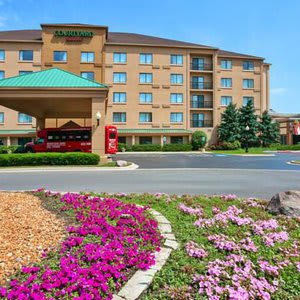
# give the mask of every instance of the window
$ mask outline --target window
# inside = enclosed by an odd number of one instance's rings
[[[1,49],[0,50],[0,61],[4,61],[5,59],[5,50]]]
[[[152,144],[152,137],[146,136],[142,136],[144,137],[139,137],[139,143],[142,144]]]
[[[118,136],[118,143],[121,143],[126,144],[126,137],[124,136]]]
[[[18,140],[18,145],[23,146],[27,143],[30,142],[32,142],[32,138],[30,137],[19,137]]]
[[[94,80],[94,72],[81,72],[81,77],[89,80]]]
[[[232,86],[232,79],[230,78],[221,78],[221,87],[224,88],[231,88]]]
[[[243,106],[245,106],[250,102],[254,103],[254,97],[244,96],[243,99]]]
[[[204,118],[204,114],[202,113],[193,113],[192,116],[191,123],[191,127],[197,128],[202,127],[204,127],[204,122],[205,124]]]
[[[152,113],[148,113],[142,112],[140,113],[139,114],[139,122],[145,123],[152,122]]]
[[[254,70],[254,62],[252,61],[244,61],[243,64],[243,70]]]
[[[183,65],[183,55],[175,55],[171,54],[170,60],[170,64],[173,65]]]
[[[171,136],[171,140],[170,138],[171,144],[183,144],[183,136]]]
[[[19,75],[24,75],[33,73],[33,71],[25,71],[21,70],[23,71],[19,71]]]
[[[18,116],[18,123],[32,123],[32,117],[28,115],[23,113],[19,113]]]
[[[181,74],[171,74],[170,76],[170,80],[171,84],[183,84],[183,75]]]
[[[113,62],[116,63],[126,63],[127,61],[127,55],[126,53],[116,52],[113,55]]]
[[[153,55],[150,53],[141,53],[140,56],[140,63],[143,64],[152,64],[153,60]]]
[[[199,57],[195,57],[193,58],[192,59],[192,65],[191,63],[192,70],[204,70],[205,68],[204,58]]]
[[[81,62],[94,62],[95,58],[94,52],[81,52]]]
[[[253,89],[254,87],[254,80],[252,79],[243,79],[243,88],[246,89]]]
[[[4,123],[4,112],[0,112],[0,123]]]
[[[221,96],[221,106],[228,106],[231,102],[232,104],[232,97],[230,96]]]
[[[140,83],[152,83],[153,81],[153,77],[152,73],[140,73],[139,75],[139,79]]]
[[[20,50],[19,53],[19,60],[22,61],[33,61],[33,50]]]
[[[125,123],[126,121],[126,113],[124,112],[120,112],[120,113],[115,112],[114,114],[113,112],[113,122],[118,123]]]
[[[67,52],[65,51],[54,51],[53,54],[53,61],[60,62],[66,62],[67,60]]]
[[[139,95],[139,99],[140,103],[152,103],[152,93],[140,93]]]
[[[183,103],[183,94],[181,93],[171,93],[170,96],[170,103]]]
[[[231,70],[232,68],[232,61],[230,60],[221,60],[221,69],[226,70]]]
[[[127,99],[126,98],[126,92],[114,92],[113,95],[113,102],[116,103],[126,103]]]
[[[171,113],[170,116],[170,122],[175,123],[182,123],[183,121],[183,113]]]
[[[5,72],[4,71],[0,71],[0,80],[5,78]]]
[[[205,106],[204,95],[192,95],[191,103],[191,107],[194,108],[204,108]]]
[[[114,72],[113,75],[113,82],[116,83],[126,83],[127,79],[127,74],[124,72]]]

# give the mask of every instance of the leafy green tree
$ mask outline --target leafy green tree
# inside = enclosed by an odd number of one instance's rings
[[[218,130],[218,137],[221,142],[230,142],[232,143],[236,141],[239,141],[240,137],[239,112],[235,104],[230,103],[222,114],[221,117],[221,123]]]
[[[245,147],[247,143],[248,145],[249,146],[257,146],[259,142],[258,135],[257,137],[259,130],[259,123],[257,119],[257,115],[255,114],[255,110],[254,106],[253,101],[248,101],[247,105],[244,106],[240,108],[239,112],[240,112],[239,118],[240,136],[240,141],[243,147]]]
[[[193,150],[198,150],[200,148],[204,148],[205,145],[207,141],[207,136],[205,132],[201,131],[194,131],[192,135],[192,139],[191,143],[193,148]]]
[[[280,134],[279,125],[277,122],[273,122],[271,117],[267,111],[264,111],[260,119],[259,130],[260,130],[260,134],[259,138],[260,142],[263,147],[267,147],[274,143],[278,143],[279,142]]]

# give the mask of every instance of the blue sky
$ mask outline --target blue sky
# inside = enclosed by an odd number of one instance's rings
[[[300,81],[298,61],[300,42],[300,1],[296,0],[253,0],[249,1],[231,0],[216,0],[212,1],[204,0],[154,0],[148,1],[126,0],[84,0],[0,0],[0,30],[21,29],[38,29],[40,23],[69,23],[67,22],[107,25],[111,31],[132,32],[151,35],[216,46],[223,49],[265,57],[267,62],[272,63],[271,70],[271,108],[280,112],[300,113],[300,99],[299,95]]]

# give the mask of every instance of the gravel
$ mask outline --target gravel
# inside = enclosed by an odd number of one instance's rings
[[[63,220],[41,206],[41,200],[37,197],[30,194],[22,193],[16,193],[0,192],[0,285],[5,284],[16,271],[22,266],[41,260],[41,253],[45,250],[55,248],[65,235],[65,224]]]

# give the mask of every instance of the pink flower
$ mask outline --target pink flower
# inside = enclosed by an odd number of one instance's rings
[[[196,243],[192,241],[191,241],[186,244],[186,250],[189,256],[198,258],[202,259],[208,256],[208,253]]]

